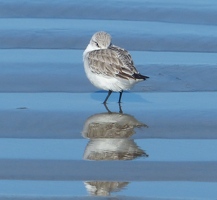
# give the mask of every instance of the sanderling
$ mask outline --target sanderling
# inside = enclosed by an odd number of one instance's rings
[[[135,67],[133,61],[129,52],[124,49],[114,45],[111,42],[111,36],[105,32],[101,31],[95,33],[92,37],[88,45],[83,54],[83,58],[85,71],[88,78],[92,84],[98,88],[108,91],[108,94],[103,103],[106,104],[107,101],[112,92],[118,92],[120,93],[118,102],[121,103],[121,99],[123,91],[131,89],[137,82],[145,80],[150,77],[140,74]]]

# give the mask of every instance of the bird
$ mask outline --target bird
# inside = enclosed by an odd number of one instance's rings
[[[83,57],[84,67],[86,75],[89,80],[95,87],[108,91],[108,93],[103,103],[106,104],[112,92],[120,92],[118,104],[122,103],[121,102],[122,94],[124,90],[129,90],[137,83],[144,80],[148,79],[150,77],[140,74],[134,65],[133,59],[128,51],[118,46],[113,45],[111,35],[108,33],[103,31],[99,31],[92,36],[90,41],[83,53]]]

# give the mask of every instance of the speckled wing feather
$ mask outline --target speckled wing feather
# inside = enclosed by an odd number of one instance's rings
[[[125,50],[113,45],[112,45],[107,49],[101,49],[90,52],[88,56],[89,67],[93,73],[100,74],[106,76],[114,77],[118,77],[129,80],[130,79],[134,79],[140,78],[136,75],[140,75],[139,73],[134,66],[134,65],[133,61],[129,53]],[[143,79],[145,78],[141,78],[139,79]]]

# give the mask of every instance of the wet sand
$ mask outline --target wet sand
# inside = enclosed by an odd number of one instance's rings
[[[101,102],[105,99],[106,92],[99,92],[95,93],[16,93],[0,93],[0,108],[1,110],[0,117],[2,124],[0,128],[0,137],[9,138],[35,138],[78,139],[82,138],[81,132],[87,118],[93,115],[106,113],[107,111]],[[137,134],[131,136],[136,139],[154,138],[175,139],[216,139],[217,135],[215,133],[217,124],[216,123],[217,113],[216,109],[217,92],[173,93],[145,93],[127,92],[123,94],[123,100],[122,107],[123,113],[134,116],[137,120],[146,124],[150,127],[143,130],[137,130]],[[118,93],[113,93],[108,106],[112,112],[119,112],[119,107],[116,102],[118,98]]]
[[[217,10],[216,1],[210,0],[206,1],[190,0],[186,1],[154,0],[149,2],[140,0],[110,1],[104,2],[96,0],[92,1],[50,1],[0,0],[0,195],[0,199],[13,200],[29,199],[33,200],[60,199],[78,200],[82,199],[127,200],[141,199],[146,200],[181,199],[216,199],[217,195],[217,136],[216,132],[217,128],[217,71],[216,16]],[[149,80],[136,85],[131,92],[124,92],[121,107],[117,103],[118,94],[112,94],[106,109],[102,103],[106,94],[91,85],[85,75],[82,60],[82,54],[93,33],[101,30],[109,32],[113,38],[113,43],[129,50],[139,71],[145,75],[150,76]]]
[[[199,187],[202,191],[197,195],[198,199],[203,191],[206,194],[207,186],[210,191],[209,195],[204,195],[205,198],[216,196],[217,170],[217,160],[216,153],[217,149],[216,134],[217,106],[216,108],[217,93],[213,92],[183,93],[139,93],[129,92],[123,94],[122,113],[116,100],[118,94],[113,93],[108,105],[109,113],[101,102],[107,93],[101,92],[95,93],[11,93],[0,94],[0,118],[2,123],[0,129],[0,152],[0,183],[3,187],[7,198],[12,199],[18,199],[22,196],[29,199],[37,199],[39,193],[42,199],[58,199],[58,195],[62,196],[69,195],[71,199],[92,199],[91,196],[85,197],[88,193],[93,194],[97,187],[101,188],[98,195],[111,195],[118,199],[132,199],[136,196],[145,198],[146,195],[155,199],[173,197],[186,198],[194,196]],[[17,196],[12,198],[8,189],[16,184],[18,188],[12,191]],[[179,190],[187,191],[186,184],[192,188],[192,192],[180,194]],[[150,187],[149,191],[136,190],[143,185]],[[166,191],[171,189],[171,183],[175,184],[173,193]],[[56,188],[56,196],[52,196],[52,188]],[[161,187],[165,187],[165,193],[160,192]],[[65,187],[72,188],[64,190],[60,189]],[[156,188],[156,192],[152,192],[152,188]],[[134,196],[132,191],[137,191]],[[46,192],[41,188],[46,188]]]

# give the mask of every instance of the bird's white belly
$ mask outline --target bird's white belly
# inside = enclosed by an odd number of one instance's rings
[[[128,90],[132,88],[136,82],[137,81],[132,80],[132,81],[127,80],[114,77],[104,76],[100,74],[94,73],[90,70],[87,59],[85,57],[84,59],[84,66],[86,74],[91,83],[96,87],[105,90],[109,90],[117,92],[119,92],[123,90]]]

